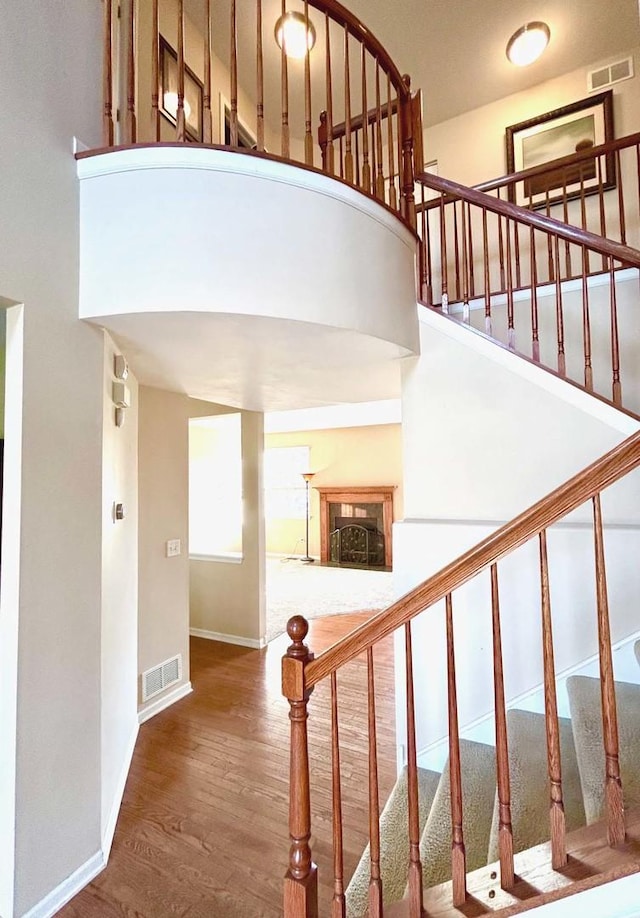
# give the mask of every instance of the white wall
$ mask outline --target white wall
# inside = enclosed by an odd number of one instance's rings
[[[406,363],[403,398],[405,520],[394,527],[394,575],[397,595],[405,593],[638,429],[635,421],[439,315],[425,311],[421,317],[422,355]],[[573,665],[595,652],[593,548],[588,505],[550,535],[549,547],[558,670]],[[529,690],[540,683],[538,562],[534,543],[499,564],[505,669],[508,698]],[[603,504],[606,523],[607,557],[614,641],[637,629],[637,604],[640,597],[640,581],[634,560],[640,547],[640,475],[635,473],[606,493]],[[461,726],[485,714],[492,706],[490,596],[487,572],[454,594],[458,660]],[[419,745],[422,749],[446,734],[444,615],[441,605],[417,618],[414,628],[415,665],[420,683],[417,699]],[[397,692],[398,743],[404,743],[403,651],[398,655]],[[423,654],[429,648],[428,665]]]
[[[640,323],[638,317],[638,272],[631,269],[625,272],[626,279],[616,282],[616,302],[619,344],[619,362],[623,404],[626,409],[640,414]],[[611,317],[609,276],[599,278],[592,278],[589,284],[589,317],[591,333],[591,357],[594,391],[612,400]],[[582,384],[584,380],[583,301],[581,281],[563,285],[562,300],[566,370],[568,378]],[[539,291],[537,302],[540,361],[544,365],[557,370],[557,326],[555,289],[547,286]],[[526,292],[514,296],[515,349],[531,358],[531,298]],[[504,344],[508,342],[507,311],[504,297],[495,298],[492,307],[492,336]],[[470,319],[472,326],[484,331],[484,307],[471,310]]]
[[[103,851],[109,849],[137,731],[138,545],[138,384],[131,373],[125,382],[131,393],[131,407],[126,409],[123,427],[116,427],[112,392],[114,357],[119,350],[105,332],[104,339],[104,361],[102,523],[103,548],[101,658],[101,735],[102,813],[101,818]],[[115,502],[124,503],[124,520],[116,520],[114,514]]]
[[[182,676],[184,685],[189,683],[188,613],[188,399],[183,395],[141,385],[140,390],[139,464],[139,620],[138,675],[180,653],[183,663]],[[165,548],[167,539],[181,539],[182,551],[179,556],[167,558]],[[140,678],[138,684],[138,708],[143,712],[146,706],[142,702]]]
[[[189,606],[188,504],[188,417],[226,412],[225,408],[190,399],[182,394],[145,386],[140,386],[139,460],[139,618],[138,675],[178,654],[182,656],[182,681],[146,703],[142,703],[140,677],[138,687],[139,714],[142,718],[170,692],[174,693],[189,685]],[[170,539],[180,539],[181,554],[166,558],[166,542]]]
[[[0,863],[4,865],[0,877],[0,914],[11,915],[13,907],[15,850],[16,804],[15,790],[16,776],[17,715],[20,577],[19,573],[20,539],[22,411],[23,391],[23,342],[24,328],[22,307],[15,305],[7,311],[7,332],[6,373],[8,381],[5,418],[6,439],[4,453],[3,485],[2,564],[0,582]]]
[[[593,64],[540,84],[529,90],[514,94],[426,129],[424,134],[426,160],[437,160],[439,175],[471,186],[506,174],[505,128],[587,97],[587,71],[600,62]],[[635,57],[635,78],[614,85],[614,136],[621,137],[639,130],[640,124],[640,49],[636,48],[620,54],[620,58],[632,53]]]
[[[22,914],[101,849],[101,652],[103,336],[99,330],[78,322],[78,189],[72,144],[74,135],[97,147],[101,139],[101,5],[75,0],[46,4],[0,0],[0,172],[2,179],[0,294],[24,304],[24,382],[22,412],[22,488],[18,632],[17,785],[15,791],[15,900],[11,908],[11,876],[2,875],[3,915]],[[2,580],[14,574],[3,557]],[[11,740],[1,735],[0,747]]]

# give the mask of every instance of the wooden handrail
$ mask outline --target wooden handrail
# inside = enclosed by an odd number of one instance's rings
[[[350,129],[353,131],[362,130],[364,119],[361,112],[359,115],[350,117]],[[336,140],[345,135],[347,126],[345,121],[333,125],[333,139]],[[368,110],[366,121],[369,126],[375,124],[378,115],[377,108],[373,107]],[[389,114],[394,115],[398,112],[398,99],[394,98],[391,102],[391,110],[389,113],[386,102],[384,108],[386,109],[383,117],[388,118]]]
[[[505,175],[473,186],[478,191],[487,192],[543,175],[547,172],[556,170],[605,155],[617,152],[623,149],[640,144],[640,132],[638,132],[562,157],[534,167]]]
[[[558,521],[610,485],[640,466],[640,432],[627,439],[455,560],[327,650],[306,666],[304,676],[307,691],[340,667],[354,659],[432,605],[442,600],[480,572]]]
[[[548,172],[575,165],[604,155],[613,154],[630,147],[640,145],[640,131],[608,142],[603,144],[550,161],[546,163],[513,173],[509,173],[471,186],[476,191],[487,193],[541,176]],[[415,206],[417,210],[430,210],[440,206],[440,200],[434,199]],[[436,177],[429,175],[430,179]]]
[[[541,213],[492,197],[484,192],[429,173],[421,173],[415,176],[415,182],[449,196],[451,200],[459,199],[496,214],[542,231],[574,244],[582,246],[630,266],[640,267],[640,250],[616,242],[583,229],[563,222]],[[428,204],[437,208],[441,205],[441,201],[436,200]]]

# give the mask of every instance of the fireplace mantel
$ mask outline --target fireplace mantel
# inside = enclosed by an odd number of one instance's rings
[[[320,496],[320,524],[321,546],[321,561],[326,562],[330,560],[329,543],[330,528],[329,515],[329,505],[333,503],[381,503],[383,510],[383,530],[385,545],[385,567],[392,567],[392,541],[391,537],[393,517],[393,494],[396,486],[376,486],[356,487],[352,486],[334,487],[320,487],[315,488]],[[353,523],[357,523],[356,517]]]

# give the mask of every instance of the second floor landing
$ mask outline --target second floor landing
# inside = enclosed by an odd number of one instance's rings
[[[110,152],[81,155],[77,163],[80,182],[80,317],[105,327],[118,341],[141,382],[252,410],[267,410],[394,397],[399,394],[400,358],[417,353],[419,347],[415,289],[415,237],[391,210],[339,180],[265,156],[183,144],[128,147]]]

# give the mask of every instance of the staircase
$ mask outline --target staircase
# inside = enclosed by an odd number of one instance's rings
[[[440,571],[314,661],[305,644],[306,623],[298,618],[290,622],[291,647],[283,663],[283,690],[292,707],[292,801],[306,794],[308,761],[301,721],[314,686],[330,678],[332,703],[334,886],[331,916],[398,916],[510,915],[640,870],[640,685],[614,680],[601,495],[604,487],[621,481],[640,465],[640,435],[635,435]],[[619,211],[620,242],[578,226],[519,206],[435,176],[420,175],[417,183],[439,197],[417,203],[422,304],[485,336],[633,418],[640,412],[635,359],[620,359],[630,334],[620,310],[621,282],[637,287],[640,251],[626,245],[632,221]],[[566,682],[571,717],[558,717],[547,532],[586,502],[591,504],[600,677],[573,675]],[[544,714],[506,705],[498,562],[528,542],[536,543],[544,667]],[[348,883],[343,882],[342,836],[349,829],[340,816],[344,793],[339,756],[338,676],[346,663],[360,654],[367,654],[370,812],[370,841]],[[457,593],[482,575],[490,580],[491,644],[493,655],[495,745],[476,742],[459,729],[453,607]],[[417,668],[429,661],[413,649],[413,619],[424,613],[445,617],[447,638],[449,757],[441,774],[419,766],[416,737]],[[380,639],[396,632],[396,663],[406,676],[406,764],[381,813],[378,804],[374,648]],[[316,869],[311,857],[306,809],[292,804],[290,869],[285,880],[285,918],[316,915]],[[628,449],[635,455],[620,475],[608,464]],[[609,347],[602,353],[602,300],[606,303]],[[617,151],[637,149],[635,138],[618,142]],[[595,158],[611,151],[595,148]],[[522,179],[509,177],[513,188]]]
[[[599,679],[574,675],[566,682],[572,718],[559,718],[559,728],[566,827],[569,837],[584,826],[602,822],[605,810],[601,777],[604,771]],[[515,854],[545,844],[549,829],[546,772],[546,731],[544,714],[511,708],[507,713],[511,791],[511,813]],[[499,803],[495,787],[495,747],[463,739],[460,743],[462,798],[469,801],[463,819],[468,871],[499,862]],[[451,807],[450,760],[440,775],[419,767],[420,845],[425,890],[451,881]],[[385,908],[403,899],[407,888],[408,834],[406,793],[408,780],[404,769],[380,816],[380,868]],[[640,684],[616,682],[621,771],[627,809],[640,805],[640,764],[636,755],[640,745]],[[365,918],[369,908],[370,852],[367,848],[345,892],[347,918]]]

